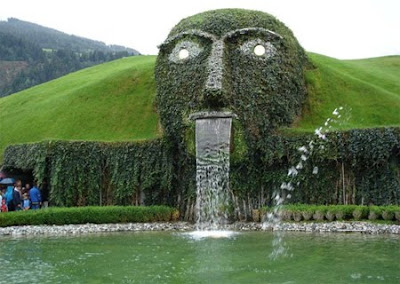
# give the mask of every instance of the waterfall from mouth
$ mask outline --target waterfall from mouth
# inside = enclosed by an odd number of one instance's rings
[[[196,228],[199,230],[216,230],[221,228],[221,225],[226,224],[229,218],[230,201],[229,184],[230,149],[232,114],[223,112],[207,112],[194,114],[190,117],[196,121],[196,184],[197,188],[196,205]]]

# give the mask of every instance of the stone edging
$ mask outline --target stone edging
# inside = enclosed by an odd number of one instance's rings
[[[26,226],[16,226],[0,228],[0,236],[16,236],[65,235],[76,235],[92,233],[118,232],[129,231],[193,231],[195,228],[193,224],[185,222],[164,222],[162,223],[135,223],[113,224],[94,224],[64,225],[60,226],[52,225]],[[273,227],[267,225],[263,223],[245,222],[239,222],[224,226],[224,230],[245,231],[291,231],[314,232],[355,232],[369,234],[395,234],[400,235],[400,225],[373,224],[366,222],[341,222],[319,223],[310,223],[306,222],[292,223],[285,222]]]

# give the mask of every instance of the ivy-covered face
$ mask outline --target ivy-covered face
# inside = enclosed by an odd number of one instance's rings
[[[161,44],[156,66],[157,102],[165,134],[181,142],[185,136],[185,132],[190,123],[189,116],[193,113],[201,111],[229,111],[235,114],[238,120],[234,127],[239,128],[248,143],[257,142],[279,126],[290,124],[299,113],[305,93],[303,74],[304,65],[307,60],[303,50],[299,45],[288,28],[271,16],[262,12],[232,9],[205,12],[183,20],[173,29],[167,39]]]

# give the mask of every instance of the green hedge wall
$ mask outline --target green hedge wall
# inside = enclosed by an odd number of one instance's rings
[[[32,170],[34,176],[40,183],[46,180],[50,187],[50,203],[57,206],[107,205],[116,204],[122,205],[141,204],[166,204],[170,198],[173,175],[172,168],[174,164],[171,152],[167,150],[168,145],[160,140],[133,143],[110,143],[86,142],[49,141],[33,144],[14,145],[6,149],[4,159],[4,167],[25,170]]]
[[[35,210],[12,212],[5,214],[0,214],[0,227],[30,225],[54,225],[77,224],[96,223],[94,224],[115,223],[140,222],[176,221],[179,213],[176,209],[164,206],[148,206],[144,207],[140,206],[108,206],[104,207],[88,206],[87,207],[61,208],[52,208],[40,210]]]
[[[239,159],[232,161],[231,178],[232,187],[235,191],[236,195],[241,196],[258,208],[257,202],[270,204],[272,192],[277,191],[284,195],[291,194],[291,199],[287,202],[315,204],[370,204],[383,205],[400,203],[400,128],[378,128],[374,129],[358,129],[342,132],[332,132],[327,135],[327,140],[317,140],[314,135],[295,135],[291,136],[273,135],[263,142],[257,155],[249,156],[243,160]],[[298,149],[303,146],[308,146],[310,141],[314,141],[314,152],[308,155],[307,161],[302,161],[303,168],[299,170],[296,177],[288,177],[288,169],[298,164],[302,153]],[[294,189],[291,193],[280,188],[283,182],[290,182]],[[317,174],[312,174],[315,168],[319,170]]]
[[[379,205],[400,204],[400,128],[378,128],[329,133],[327,141],[317,141],[314,135],[275,135],[270,137],[256,155],[247,154],[231,158],[231,186],[237,215],[251,216],[251,210],[267,205],[271,205],[274,191],[293,195],[287,202],[292,203],[323,204],[350,204]],[[173,206],[180,210],[185,218],[191,218],[195,201],[195,158],[190,155],[182,155],[180,149],[172,147],[167,140],[156,140],[147,142],[127,143],[63,142],[47,142],[10,146],[5,150],[4,167],[31,170],[39,181],[47,180],[50,188],[50,205],[61,206],[106,205],[142,205],[163,204]],[[301,153],[297,150],[311,141],[315,141],[314,151],[303,164],[302,168],[296,177],[288,177],[288,169],[299,162]],[[289,191],[280,188],[283,182],[291,182],[295,190]],[[318,174],[312,173],[317,166]]]

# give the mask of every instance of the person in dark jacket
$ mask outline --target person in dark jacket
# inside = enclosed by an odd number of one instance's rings
[[[22,186],[22,182],[19,180],[17,180],[14,186],[13,194],[13,198],[12,202],[14,207],[14,210],[17,211],[22,210],[21,202],[22,202],[21,194]],[[11,211],[10,209],[9,211]]]
[[[38,188],[36,183],[34,183],[32,188],[31,188],[29,192],[31,203],[31,208],[32,210],[39,209],[41,205],[42,200],[41,198],[41,194],[39,188]]]

